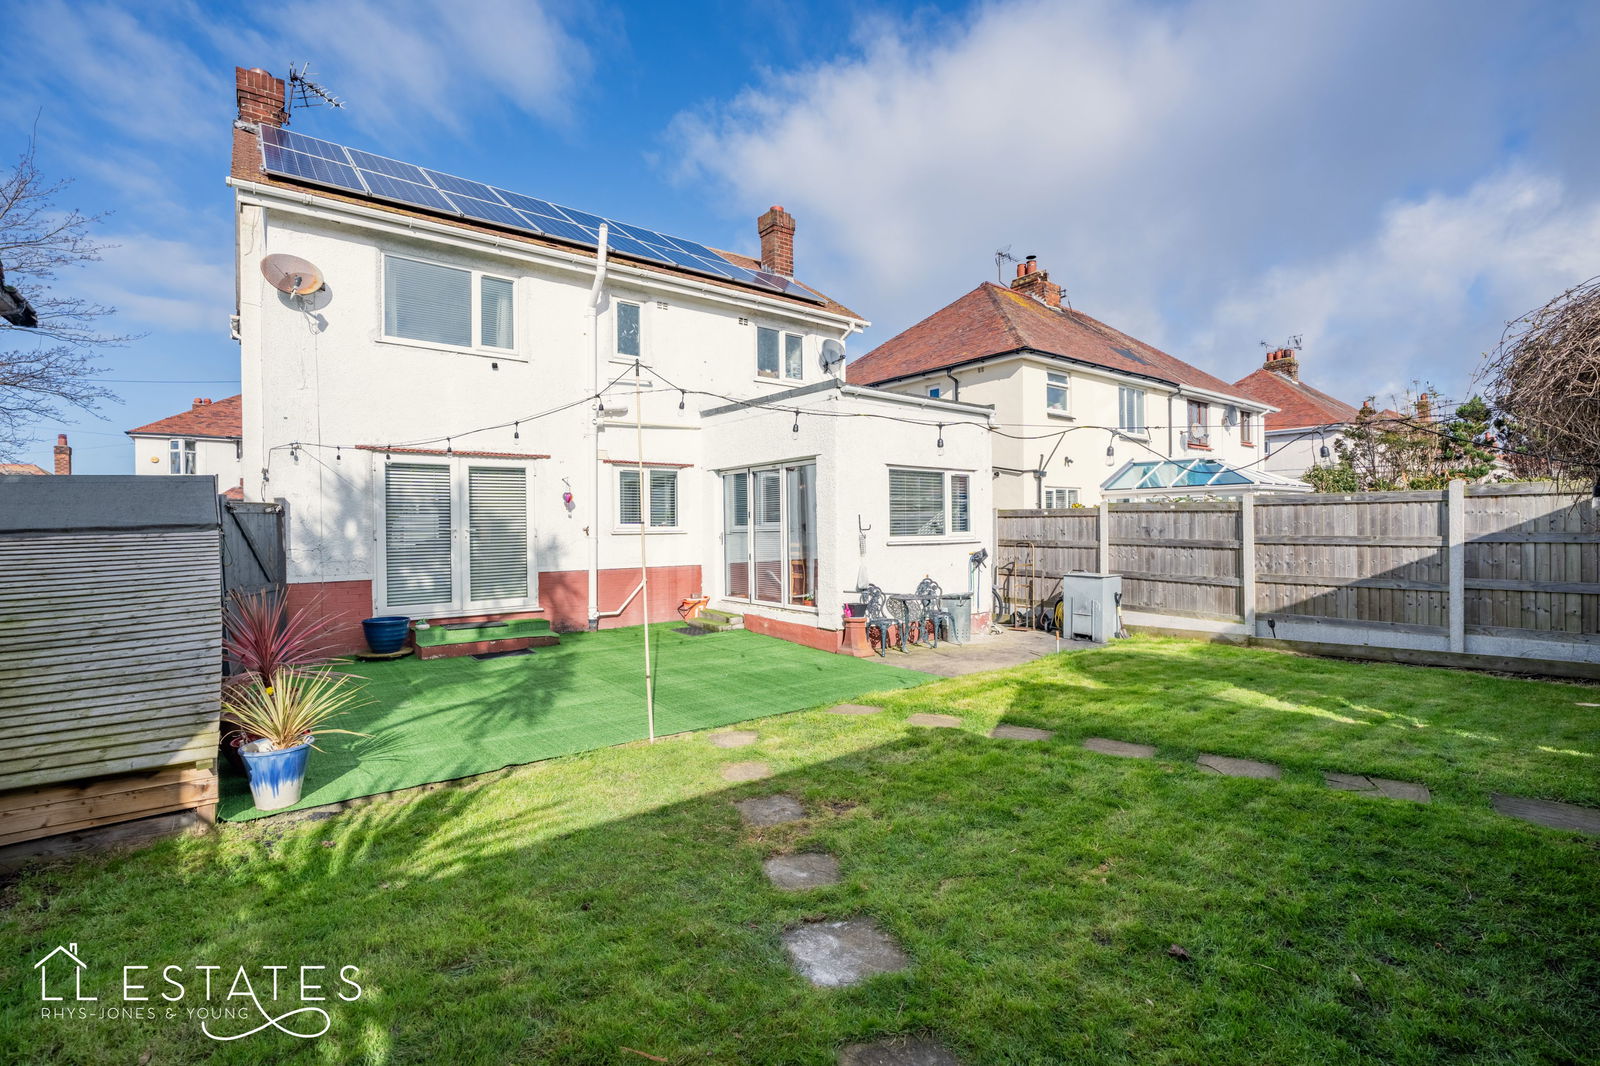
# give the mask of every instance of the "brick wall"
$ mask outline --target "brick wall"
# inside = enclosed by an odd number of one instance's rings
[[[587,571],[542,572],[539,577],[539,597],[545,616],[556,631],[582,631],[588,626]],[[702,581],[701,568],[697,565],[650,567],[650,622],[678,621],[677,608],[681,600],[700,595]],[[616,610],[639,583],[639,570],[630,568],[602,570],[598,575],[599,607],[602,612]],[[613,628],[644,623],[642,599],[637,595],[619,617],[601,619],[601,628]]]

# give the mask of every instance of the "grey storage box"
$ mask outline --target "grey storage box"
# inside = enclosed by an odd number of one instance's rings
[[[1062,636],[1073,639],[1086,638],[1096,642],[1104,642],[1118,634],[1122,628],[1120,618],[1121,575],[1084,572],[1070,572],[1063,576],[1061,608]]]

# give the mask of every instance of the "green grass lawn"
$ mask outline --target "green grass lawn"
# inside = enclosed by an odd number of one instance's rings
[[[462,777],[647,737],[641,627],[564,634],[561,645],[537,649],[530,655],[478,661],[469,657],[353,663],[340,668],[363,677],[363,704],[331,724],[371,736],[326,735],[312,754],[299,809]],[[657,736],[700,729],[847,700],[864,692],[920,684],[931,677],[869,661],[835,655],[742,630],[690,638],[669,625],[651,626]],[[240,820],[259,817],[243,775],[229,775],[223,780],[222,818]]]
[[[1596,689],[1417,668],[1361,665],[1193,643],[1139,639],[1020,667],[876,696],[885,714],[847,718],[813,710],[757,721],[757,747],[722,751],[698,734],[577,754],[314,822],[252,821],[130,853],[39,868],[6,887],[0,938],[0,1060],[8,1062],[649,1063],[630,1049],[677,1063],[832,1063],[841,1044],[897,1033],[934,1033],[972,1063],[1576,1063],[1593,1060],[1600,1001],[1600,841],[1505,819],[1489,810],[1489,791],[1600,803],[1600,714]],[[84,991],[114,994],[123,964],[246,967],[357,964],[363,997],[329,1004],[331,1030],[313,1042],[270,1033],[216,1045],[188,1021],[40,1020],[35,958],[73,941],[89,965]],[[814,989],[789,971],[778,937],[793,922],[870,914],[905,946],[913,967],[845,989]],[[771,890],[760,873],[765,856],[821,848],[840,858],[843,884],[797,896]],[[1422,806],[1322,788],[1322,769],[1368,772],[1428,784],[1435,800]],[[801,798],[811,817],[794,825],[747,831],[728,801],[777,791]],[[1198,751],[1280,762],[1282,782],[1221,778],[1193,768]],[[1078,747],[1090,735],[1158,744],[1155,760],[1112,759]],[[775,778],[728,787],[718,767],[753,758],[771,763]],[[990,740],[983,734],[1002,721],[1057,730],[1043,743]],[[919,709],[961,715],[964,729],[920,730],[903,722]]]

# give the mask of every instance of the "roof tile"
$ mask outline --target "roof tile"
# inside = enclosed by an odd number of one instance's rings
[[[127,431],[129,436],[175,436],[235,439],[242,437],[241,394],[220,400],[196,405],[189,410]]]
[[[1310,386],[1263,367],[1235,383],[1233,389],[1255,399],[1280,409],[1276,412],[1269,412],[1265,420],[1266,430],[1294,429],[1351,422],[1358,416],[1358,409]]]

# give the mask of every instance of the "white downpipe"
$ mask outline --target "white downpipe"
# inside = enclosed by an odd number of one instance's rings
[[[590,528],[590,554],[587,577],[587,601],[588,629],[598,629],[600,619],[598,582],[602,517],[601,499],[602,481],[600,450],[600,433],[601,419],[599,407],[604,401],[598,397],[601,385],[601,360],[598,333],[598,311],[606,278],[608,257],[608,224],[602,223],[599,231],[595,273],[588,304],[587,325],[591,342],[591,394],[596,396],[592,433],[593,451],[591,458],[590,498],[593,518]]]

